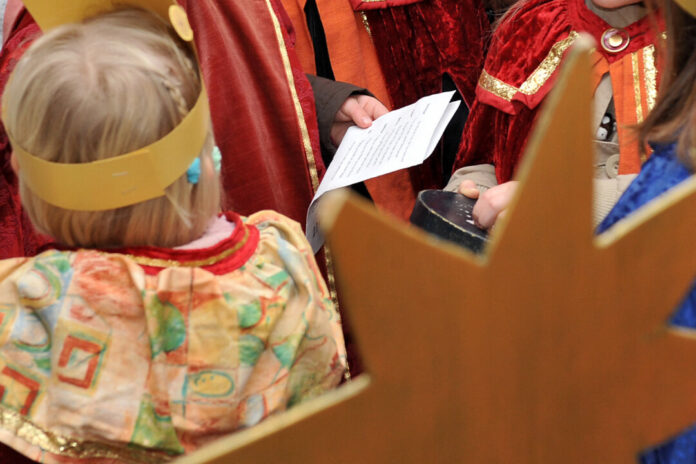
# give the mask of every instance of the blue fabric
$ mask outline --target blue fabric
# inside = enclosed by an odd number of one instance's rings
[[[620,220],[689,177],[692,173],[676,158],[675,145],[658,145],[650,158],[644,165],[639,175],[630,185],[609,214],[599,226],[597,232],[602,233]],[[680,436],[667,443],[646,451],[639,457],[643,464],[696,464],[696,426],[684,432]],[[689,328],[696,328],[696,281],[688,294],[672,316],[669,323]]]

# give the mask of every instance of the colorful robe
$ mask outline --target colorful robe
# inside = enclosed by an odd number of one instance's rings
[[[145,247],[106,252],[97,250],[47,251],[35,257],[0,261],[0,441],[41,462],[161,462],[197,448],[222,435],[253,425],[267,417],[336,386],[347,368],[340,322],[309,246],[298,224],[267,210],[243,220],[230,212],[227,219],[235,222],[234,232],[226,239],[207,249],[173,250]]]
[[[495,164],[498,183],[510,181],[522,156],[541,104],[553,86],[565,54],[581,31],[594,37],[598,44],[593,54],[593,84],[596,88],[604,74],[609,73],[614,95],[620,152],[619,175],[639,172],[642,161],[640,144],[630,131],[630,127],[642,121],[655,104],[658,77],[655,48],[657,37],[655,26],[660,23],[659,18],[647,16],[619,31],[615,39],[622,36],[628,38],[614,47],[608,35],[613,28],[588,8],[582,0],[527,0],[496,29],[476,91],[476,98],[467,122],[454,169],[474,164]]]

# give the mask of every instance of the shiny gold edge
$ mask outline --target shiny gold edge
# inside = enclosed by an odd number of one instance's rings
[[[485,90],[509,102],[519,90],[515,87],[501,81],[492,76],[484,69],[479,79],[478,85]]]
[[[541,88],[545,84],[561,63],[563,55],[576,39],[579,35],[576,31],[571,31],[568,37],[556,43],[530,76],[519,88],[504,82],[492,76],[484,68],[479,79],[479,85],[485,90],[507,101],[511,101],[518,92],[528,96],[537,93]]]
[[[278,43],[278,47],[284,67],[289,88],[294,105],[301,133],[302,140],[309,169],[314,193],[317,189],[319,185],[318,173],[314,156],[312,146],[302,108],[295,86],[294,78],[292,69],[280,23],[269,0],[265,0],[271,19],[273,23]]]
[[[560,64],[564,53],[580,35],[576,31],[571,31],[568,37],[555,44],[544,59],[539,65],[528,79],[524,82],[520,88],[520,92],[526,95],[536,94],[547,81]]]
[[[295,86],[294,78],[280,23],[274,11],[270,0],[266,0],[266,5],[273,23],[279,48],[285,71],[288,84],[294,104],[298,119],[298,123],[300,128],[314,193],[318,189],[319,183],[318,173],[311,143],[304,115]],[[333,300],[337,311],[339,311],[339,305],[334,278],[334,274],[331,260],[327,252],[325,253],[327,269],[327,277],[331,297]]]
[[[636,122],[640,124],[643,120],[642,98],[641,93],[641,85],[639,67],[639,57],[637,51],[631,54],[632,69],[634,89],[634,93],[636,110]]]
[[[372,37],[371,31],[368,19],[366,13],[363,11],[361,11],[360,14],[361,19],[364,26],[371,39]],[[373,1],[384,1],[382,0],[370,0]]]
[[[645,72],[644,77],[648,110],[649,112],[654,108],[657,96],[657,70],[655,62],[655,49],[654,45],[649,45],[643,49],[643,57]]]
[[[159,451],[150,451],[129,447],[125,445],[118,445],[75,440],[44,430],[17,412],[0,405],[0,427],[27,443],[38,447],[45,451],[57,455],[73,458],[83,459],[88,458],[105,458],[116,459],[129,463],[141,464],[166,462],[176,457]]]

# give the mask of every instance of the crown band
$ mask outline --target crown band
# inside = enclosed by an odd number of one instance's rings
[[[63,24],[78,23],[88,18],[125,6],[139,7],[153,12],[168,22],[172,23],[171,6],[178,6],[174,0],[47,0],[23,0],[24,4],[43,32]],[[180,12],[176,12],[176,17],[180,20]]]
[[[101,211],[135,204],[165,195],[165,189],[186,172],[191,163],[200,153],[210,130],[208,99],[202,83],[201,91],[193,108],[169,134],[146,147],[115,157],[87,163],[74,164],[50,162],[37,157],[18,146],[10,137],[14,154],[19,165],[21,178],[33,193],[48,203],[65,209],[83,211]],[[42,30],[46,31],[63,24],[81,22],[86,19],[125,6],[139,7],[155,13],[170,24],[183,40],[190,41],[194,38],[185,11],[173,0],[23,0],[26,7]]]
[[[165,195],[165,189],[185,173],[193,160],[200,154],[209,132],[209,109],[206,91],[203,87],[196,104],[176,128],[164,137],[150,145],[132,152],[107,159],[86,163],[74,164],[50,162],[39,158],[27,152],[11,140],[13,151],[19,165],[21,177],[33,193],[48,203],[65,209],[83,211],[99,211],[127,206]]]

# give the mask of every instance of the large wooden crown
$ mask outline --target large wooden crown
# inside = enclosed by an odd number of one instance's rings
[[[594,237],[591,217],[593,152],[590,134],[590,44],[582,38],[567,57],[566,65],[533,135],[520,175],[521,185],[510,212],[498,226],[484,255],[477,256],[404,227],[353,198],[338,197],[326,208],[324,219],[353,330],[368,372],[315,401],[302,405],[182,459],[181,463],[472,463],[635,463],[638,453],[696,422],[696,341],[691,332],[670,329],[665,323],[696,274],[696,247],[691,246],[696,228],[696,180],[688,181],[600,237]]]

